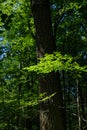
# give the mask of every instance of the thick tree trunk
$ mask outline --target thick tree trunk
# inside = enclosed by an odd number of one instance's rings
[[[65,130],[65,116],[63,104],[62,95],[62,91],[60,83],[59,74],[57,73],[52,72],[44,76],[39,76],[40,89],[40,93],[42,93],[46,92],[47,96],[49,96],[54,93],[56,92],[55,96],[54,96],[50,99],[47,101],[41,103],[40,106],[40,130]],[[43,57],[45,53],[52,53],[56,50],[56,46],[54,40],[52,29],[51,17],[50,12],[50,5],[48,0],[33,0],[31,1],[32,7],[32,13],[33,13],[36,30],[36,40],[37,54],[37,58],[39,58]]]

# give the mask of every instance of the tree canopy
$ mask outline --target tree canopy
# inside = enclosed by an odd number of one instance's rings
[[[65,118],[66,130],[70,130],[74,129],[81,130],[86,130],[87,128],[87,83],[86,79],[87,75],[87,19],[87,1],[85,0],[37,0],[1,0],[0,3],[0,107],[0,129],[2,130],[50,130],[53,129],[50,122],[51,120],[57,122],[53,124],[55,124],[56,130],[58,130],[57,120]],[[40,112],[43,110],[43,106],[49,109],[50,112],[45,114],[43,120],[47,118],[52,118],[47,120],[47,124],[43,123],[45,127],[44,128],[41,123],[42,117],[39,119]],[[63,107],[64,117],[61,115],[57,115],[61,118],[56,118],[57,109],[59,109],[57,102]],[[64,127],[59,126],[61,130],[65,130]],[[45,126],[45,125],[49,125],[49,129]],[[59,86],[57,91],[56,85]],[[59,110],[62,111],[62,108]],[[55,114],[54,116],[51,114]],[[45,12],[48,11],[48,13]]]

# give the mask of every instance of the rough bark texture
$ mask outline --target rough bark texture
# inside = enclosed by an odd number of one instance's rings
[[[38,57],[44,57],[42,56],[46,53],[53,53],[51,52],[55,51],[56,47],[54,43],[54,39],[52,31],[52,26],[50,12],[50,8],[49,8],[50,6],[48,0],[33,0],[32,5],[32,10],[34,18],[36,30],[36,34],[37,48]]]
[[[40,93],[42,93],[46,92],[47,96],[49,96],[55,92],[56,92],[55,96],[50,99],[47,101],[41,103],[40,106],[40,130],[65,130],[65,116],[64,112],[62,96],[62,92],[60,83],[59,74],[57,73],[52,72],[44,76],[39,76],[40,89]],[[36,40],[37,54],[37,58],[43,57],[45,53],[52,53],[56,50],[56,46],[54,40],[52,29],[51,17],[50,12],[50,4],[48,0],[33,0],[31,1],[32,7],[32,11],[34,19],[36,30]]]

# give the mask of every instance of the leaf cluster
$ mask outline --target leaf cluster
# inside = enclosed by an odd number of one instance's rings
[[[46,74],[44,73],[49,73],[53,71],[56,71],[54,72],[63,70],[68,71],[75,71],[80,72],[82,71],[87,72],[87,66],[80,66],[79,63],[78,64],[75,60],[75,58],[74,58],[69,55],[62,55],[61,53],[57,52],[52,54],[47,54],[43,57],[45,58],[38,59],[41,61],[36,65],[24,68],[25,69],[27,69],[29,71],[34,71],[38,73],[38,74],[41,73]]]

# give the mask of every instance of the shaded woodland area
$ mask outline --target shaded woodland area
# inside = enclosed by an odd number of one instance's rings
[[[21,0],[0,0],[0,130],[87,130],[87,1],[85,0]]]

